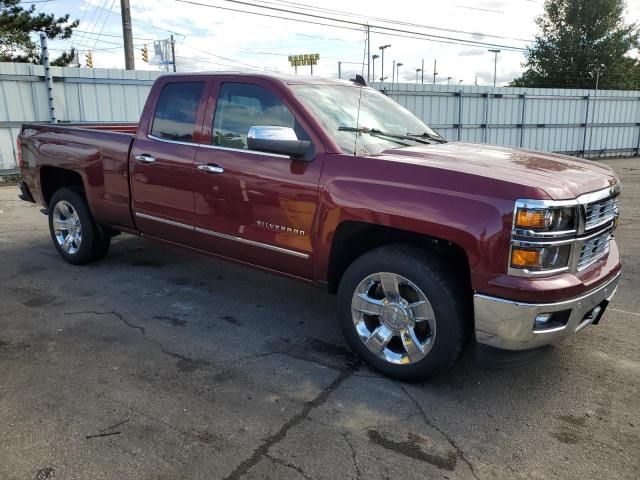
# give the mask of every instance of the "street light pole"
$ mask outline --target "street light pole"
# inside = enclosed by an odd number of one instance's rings
[[[416,84],[418,84],[419,74],[419,73],[423,71],[422,70],[421,68],[416,68]]]
[[[421,83],[424,84],[424,59],[422,59],[421,74]]]
[[[494,73],[493,84],[494,88],[496,86],[497,66],[497,55],[502,51],[498,49],[490,49],[489,52],[494,53]]]
[[[395,78],[396,64],[395,58],[392,63],[392,90],[393,90],[395,82]]]
[[[375,72],[375,60],[380,57],[379,55],[375,54],[371,56],[372,60],[372,77],[374,82],[376,81]]]
[[[338,76],[340,80],[341,78],[341,66],[342,62],[340,61],[338,61]]]
[[[385,49],[389,48],[392,45],[389,44],[381,46],[379,48],[381,51],[381,88],[384,81],[384,55]]]
[[[450,85],[450,80],[453,78],[450,76],[448,77],[447,78],[447,85]]]
[[[398,84],[400,83],[399,72],[399,68],[404,65],[402,64],[404,63],[398,62],[396,65],[396,83]]]
[[[434,60],[433,78],[433,83],[435,86],[436,82],[436,76],[438,75],[437,68],[437,60]]]

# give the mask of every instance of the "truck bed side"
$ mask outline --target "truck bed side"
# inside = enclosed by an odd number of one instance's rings
[[[83,188],[90,208],[95,219],[104,224],[131,229],[135,228],[130,209],[130,189],[128,175],[128,160],[138,124],[87,124],[66,126],[38,124],[24,124],[19,140],[22,146],[22,175],[36,201],[46,207],[52,195],[59,186],[76,185]]]

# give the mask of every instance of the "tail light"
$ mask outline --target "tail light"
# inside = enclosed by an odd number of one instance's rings
[[[17,149],[16,147],[17,161],[18,167],[20,168],[24,167],[23,166],[22,147],[20,138],[19,135],[16,141]]]

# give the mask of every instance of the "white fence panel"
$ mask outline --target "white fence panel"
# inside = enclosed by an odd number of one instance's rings
[[[379,84],[375,85],[438,131],[449,140],[496,144],[591,157],[640,154],[640,91],[598,91],[592,90],[457,86],[425,84]]]
[[[54,108],[58,122],[136,122],[142,110],[152,83],[159,76],[161,72],[52,67]],[[45,122],[49,121],[49,115],[43,67],[38,65],[11,63],[0,63],[0,171],[14,169],[16,165],[16,140],[21,123],[34,121]]]
[[[640,153],[640,91],[596,91],[591,90],[458,86],[385,83],[372,85],[380,88],[450,140],[493,144],[589,156],[631,155]],[[54,105],[58,122],[136,122],[142,110],[151,85],[161,72],[52,67]],[[43,66],[27,64],[0,63],[0,171],[16,168],[15,144],[21,123],[33,121],[49,122],[49,116]]]

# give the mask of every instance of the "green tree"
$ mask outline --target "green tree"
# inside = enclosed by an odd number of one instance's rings
[[[536,36],[534,44],[526,50],[526,62],[522,65],[527,68],[522,76],[511,82],[511,86],[571,88],[594,88],[598,76],[599,88],[616,89],[629,89],[640,88],[640,61],[630,55],[640,46],[640,30],[637,25],[625,23],[623,17],[626,5],[624,0],[546,0],[544,7],[545,14],[535,20],[541,32]]]
[[[35,42],[37,32],[44,31],[49,39],[67,39],[71,37],[73,30],[80,23],[76,20],[70,23],[68,14],[60,17],[44,13],[36,12],[35,5],[25,8],[21,4],[21,0],[0,0],[0,62],[13,62],[40,63],[39,45]],[[73,47],[70,52],[65,52],[57,58],[51,61],[51,65],[62,66],[70,64],[73,60],[75,53]]]

